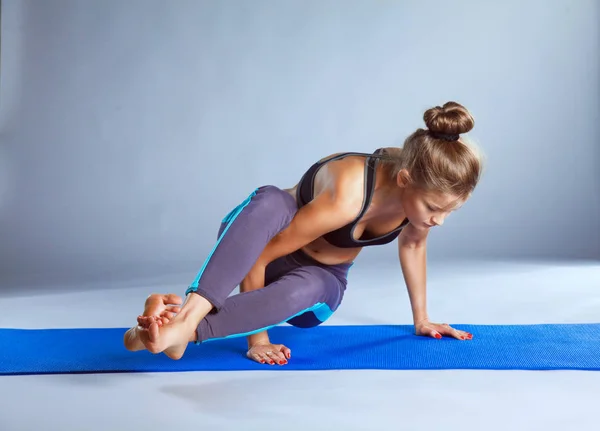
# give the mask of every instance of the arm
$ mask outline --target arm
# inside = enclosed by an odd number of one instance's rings
[[[426,239],[430,229],[419,230],[408,224],[403,230],[399,238],[399,258],[407,287],[411,304],[416,334],[440,338],[444,335],[450,336],[462,340],[471,339],[472,335],[464,331],[457,330],[446,324],[438,324],[430,322],[427,311],[426,300]]]
[[[426,240],[429,230],[419,230],[409,223],[402,231],[398,241],[398,250],[399,258],[405,282],[407,286],[413,317],[413,321],[415,325],[419,322],[428,320],[426,301]]]
[[[265,267],[274,260],[291,253],[309,244],[327,233],[346,225],[357,217],[361,208],[362,200],[346,198],[331,191],[324,191],[297,212],[289,225],[271,239],[257,260],[257,266]]]

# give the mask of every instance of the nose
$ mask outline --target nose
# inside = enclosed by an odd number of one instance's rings
[[[442,217],[433,217],[433,224],[436,226],[442,226],[444,221],[444,218]]]

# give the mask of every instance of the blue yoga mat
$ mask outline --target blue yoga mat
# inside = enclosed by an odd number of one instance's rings
[[[190,344],[184,357],[176,362],[162,354],[154,355],[146,351],[130,352],[123,347],[122,341],[125,328],[42,329],[38,330],[14,329],[0,329],[0,375],[75,373],[264,370],[274,371],[301,370],[363,369],[394,370],[458,369],[535,370],[600,370],[600,324],[545,324],[541,325],[454,325],[475,335],[472,340],[461,341],[450,338],[437,339],[414,336],[412,326],[322,326],[310,329],[301,329],[289,326],[279,326],[269,330],[272,342],[286,344],[292,351],[292,358],[286,366],[259,364],[245,357],[246,341],[243,337],[213,341],[199,345]]]

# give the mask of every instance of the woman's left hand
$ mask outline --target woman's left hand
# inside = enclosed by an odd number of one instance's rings
[[[416,335],[425,336],[429,336],[435,338],[440,339],[444,336],[448,336],[453,337],[457,339],[464,340],[468,340],[472,339],[472,334],[467,332],[455,329],[446,323],[442,324],[433,323],[427,320],[425,320],[415,324],[415,329]]]

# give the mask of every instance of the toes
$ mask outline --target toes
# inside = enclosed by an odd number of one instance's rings
[[[251,354],[248,354],[248,357],[259,363],[264,364],[265,362],[265,360],[259,355],[255,353]]]
[[[161,313],[160,317],[164,319],[168,319],[169,320],[174,318],[175,314],[175,313],[167,311]],[[166,321],[165,323],[167,323]]]
[[[291,350],[288,348],[284,346],[283,346],[281,350],[282,353],[286,359],[290,359],[291,357]]]
[[[268,364],[273,365],[275,364],[275,360],[273,358],[273,353],[265,353],[263,357]]]
[[[171,293],[172,294],[168,294],[162,295],[162,300],[164,304],[176,304],[180,305],[184,302],[183,301],[181,297],[175,294]]]
[[[274,361],[280,365],[283,365],[287,363],[287,360],[282,352],[278,352],[273,355],[273,359],[276,360]]]
[[[148,330],[150,342],[155,343],[158,341],[159,335],[159,327],[157,323],[153,321],[149,326]]]
[[[149,307],[148,306],[157,302],[161,302],[162,300],[162,295],[158,294],[151,294],[146,298],[145,303],[145,307]]]

